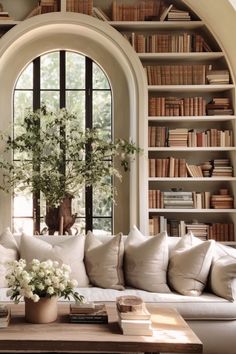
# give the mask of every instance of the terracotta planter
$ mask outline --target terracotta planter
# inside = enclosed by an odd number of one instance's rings
[[[42,298],[37,302],[33,302],[31,299],[25,298],[25,318],[27,322],[34,323],[42,324],[43,323],[49,323],[55,321],[57,318],[57,301],[59,299],[55,296],[51,297],[46,297]]]

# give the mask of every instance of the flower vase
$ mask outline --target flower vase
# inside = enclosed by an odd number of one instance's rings
[[[58,298],[55,296],[51,297],[42,297],[38,302],[34,302],[34,301],[28,298],[25,298],[25,318],[27,322],[40,324],[54,322],[57,318],[57,302]]]

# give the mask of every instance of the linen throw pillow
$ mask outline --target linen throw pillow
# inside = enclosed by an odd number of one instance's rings
[[[217,295],[222,297],[230,301],[236,300],[236,252],[235,248],[226,246],[216,242],[216,245],[212,263],[209,279],[209,284],[211,291]]]
[[[57,261],[61,264],[64,263],[70,265],[72,271],[71,274],[71,278],[76,279],[79,287],[87,287],[89,284],[89,280],[86,273],[85,266],[83,261],[84,257],[84,251],[85,237],[80,235],[81,236],[74,236],[67,239],[57,244],[53,245],[45,241],[41,240],[34,236],[28,236],[23,234],[21,238],[20,249],[20,257],[26,260],[26,262],[30,262],[35,258],[41,261],[47,260],[49,259]]]
[[[108,241],[104,243],[99,240],[89,231],[86,237],[85,248],[85,264],[88,276],[92,284],[99,287],[120,290],[124,290],[124,279],[122,267],[123,261],[124,249],[124,245],[122,235],[123,234],[119,234],[113,237]]]
[[[171,253],[168,272],[168,276],[169,284],[174,290],[183,295],[198,296],[201,294],[206,284],[212,260],[214,250],[215,242],[211,240],[203,242],[197,238],[191,233],[189,233],[182,237]]]
[[[167,233],[163,232],[156,236],[145,236],[134,226],[130,232],[125,243],[124,271],[125,275],[125,281],[127,285],[140,289],[152,292],[169,293],[170,290],[167,284],[166,275],[168,263],[168,250]]]
[[[6,248],[16,250],[14,251],[18,252],[18,248],[17,243],[13,235],[10,230],[10,228],[6,228],[2,233],[0,236],[0,245],[1,245]]]

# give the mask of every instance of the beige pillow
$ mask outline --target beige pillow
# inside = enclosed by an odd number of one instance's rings
[[[210,283],[212,291],[217,295],[226,299],[233,302],[236,298],[236,258],[229,256],[224,256],[215,261],[212,266],[210,279]]]
[[[28,262],[35,258],[43,261],[49,259],[58,261],[60,264],[64,263],[70,265],[72,271],[71,278],[76,279],[79,287],[86,287],[90,284],[86,273],[85,266],[83,261],[84,257],[84,251],[85,237],[81,236],[74,236],[67,239],[65,236],[65,241],[59,242],[57,244],[53,245],[34,236],[28,236],[23,234],[21,238],[20,251],[20,257],[24,259]]]
[[[7,287],[7,282],[5,278],[5,277],[7,273],[7,263],[18,259],[18,253],[16,250],[3,247],[4,246],[0,245],[0,287]]]
[[[201,294],[206,284],[212,260],[215,243],[214,241],[208,241],[202,242],[191,233],[190,233],[182,237],[171,253],[168,271],[168,275],[169,285],[176,291],[184,295],[197,296]]]
[[[113,237],[107,242],[103,243],[99,240],[89,231],[86,237],[85,248],[85,262],[87,273],[92,284],[99,287],[106,288],[121,290],[124,289],[124,280],[122,268],[124,251],[124,245],[123,241],[122,234],[119,234]]]
[[[166,231],[156,236],[145,236],[134,226],[130,232],[125,243],[125,259],[124,263],[125,281],[127,285],[140,289],[152,292],[169,293],[170,290],[167,284],[166,275],[168,263],[168,244]]]

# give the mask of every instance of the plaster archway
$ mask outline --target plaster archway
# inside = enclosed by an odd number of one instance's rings
[[[123,36],[106,23],[85,15],[66,13],[49,13],[41,16],[37,16],[24,21],[8,32],[1,40],[0,57],[0,112],[1,116],[0,129],[6,129],[9,125],[13,115],[13,89],[17,78],[25,66],[34,58],[43,53],[60,49],[77,51],[89,56],[101,65],[111,81],[114,100],[114,111],[115,135],[127,138],[131,137],[141,148],[145,146],[145,138],[148,132],[139,131],[139,127],[147,115],[147,100],[146,79],[143,68],[136,54]],[[122,231],[126,233],[131,225],[135,223],[142,228],[142,220],[146,220],[140,213],[140,204],[143,211],[147,210],[146,198],[142,196],[140,185],[144,186],[147,181],[146,170],[143,166],[146,161],[143,155],[133,164],[129,180],[124,180],[124,191],[117,199],[115,231]],[[2,194],[0,201],[1,229],[11,224],[11,197]],[[122,205],[129,202],[129,216],[125,215]]]

